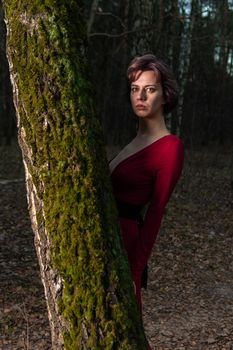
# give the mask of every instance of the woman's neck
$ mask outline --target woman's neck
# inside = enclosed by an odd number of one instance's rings
[[[169,134],[169,130],[167,128],[163,117],[162,117],[158,119],[140,119],[139,122],[139,126],[136,138],[149,138],[147,137],[154,138],[158,138],[166,134]]]

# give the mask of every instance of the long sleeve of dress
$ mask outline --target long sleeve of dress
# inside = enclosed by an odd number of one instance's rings
[[[157,168],[155,171],[153,179],[153,191],[150,203],[146,213],[144,222],[139,234],[134,256],[133,270],[139,272],[143,270],[149,258],[155,241],[159,231],[165,207],[180,176],[183,167],[184,151],[182,142],[178,142],[174,143],[167,143],[160,153],[160,158],[159,163],[157,160]]]

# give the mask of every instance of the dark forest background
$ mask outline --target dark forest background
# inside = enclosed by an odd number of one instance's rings
[[[132,114],[128,100],[126,74],[127,65],[134,56],[150,52],[164,59],[173,69],[179,85],[180,91],[179,105],[175,112],[168,116],[167,123],[171,131],[181,136],[187,147],[198,148],[202,146],[232,144],[233,134],[233,100],[232,96],[233,86],[233,0],[191,0],[187,1],[175,0],[120,0],[116,1],[102,0],[85,0],[85,9],[89,46],[89,56],[96,95],[97,110],[102,120],[107,146],[123,146],[134,135],[136,128],[136,120]],[[16,121],[9,76],[7,60],[5,54],[5,26],[1,12],[0,35],[0,145],[10,144],[16,133]]]

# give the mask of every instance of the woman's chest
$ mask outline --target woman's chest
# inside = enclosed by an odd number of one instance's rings
[[[130,158],[125,160],[116,167],[113,171],[111,175],[112,182],[114,193],[131,192],[137,193],[137,191],[142,192],[149,194],[151,192],[156,175],[156,165],[150,155],[144,154],[137,157]]]

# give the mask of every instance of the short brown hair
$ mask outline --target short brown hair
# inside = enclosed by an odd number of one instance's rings
[[[150,70],[154,71],[158,80],[161,84],[165,101],[164,108],[164,113],[166,114],[172,111],[177,104],[178,100],[178,87],[176,81],[172,72],[168,65],[162,60],[151,54],[146,54],[142,56],[136,57],[131,61],[127,70],[127,75],[130,83],[136,80],[139,72],[147,71]]]

